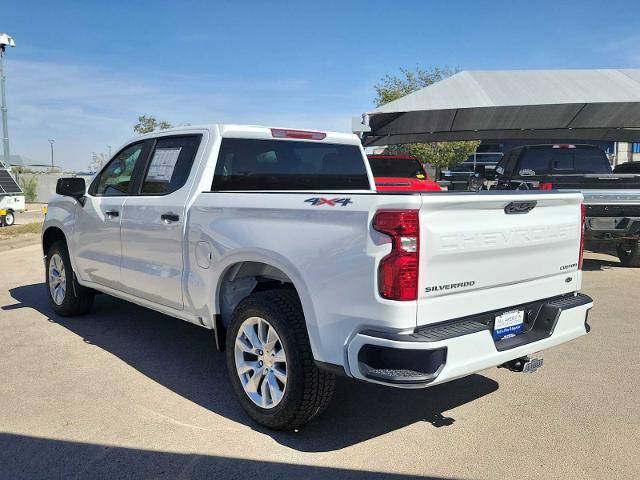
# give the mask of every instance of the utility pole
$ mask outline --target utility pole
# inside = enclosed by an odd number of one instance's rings
[[[3,65],[6,46],[15,47],[15,43],[12,37],[4,33],[0,33],[0,79],[1,101],[0,109],[2,113],[3,137],[3,146],[4,162],[6,167],[10,168],[10,152],[8,132],[8,125],[6,101],[4,65]]]
[[[54,139],[50,139],[47,141],[49,141],[51,148],[51,169],[53,173],[54,167],[54,144],[55,140]]]

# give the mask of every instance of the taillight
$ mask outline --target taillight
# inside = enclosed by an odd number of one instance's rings
[[[419,221],[418,210],[381,210],[376,213],[373,222],[373,229],[390,236],[392,241],[392,251],[381,260],[378,270],[378,286],[380,295],[385,299],[404,301],[416,300],[418,289],[419,239]]]
[[[285,129],[277,129],[271,128],[272,137],[277,138],[292,138],[296,139],[317,140],[322,140],[326,137],[326,133],[322,132],[312,131],[295,130]]]
[[[539,189],[542,190],[552,190],[553,188],[553,184],[549,182],[540,182],[539,185]]]
[[[585,233],[585,226],[586,208],[585,204],[581,204],[581,228],[580,245],[578,267],[581,270],[583,266],[584,241]]]

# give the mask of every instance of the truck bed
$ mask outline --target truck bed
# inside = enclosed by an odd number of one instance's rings
[[[361,328],[372,327],[402,331],[463,316],[573,292],[579,289],[580,194],[516,191],[455,193],[394,194],[341,192],[329,193],[273,192],[267,195],[259,192],[238,192],[200,193],[191,208],[188,229],[191,274],[189,278],[187,303],[198,312],[203,306],[200,300],[216,289],[208,282],[220,276],[241,256],[269,262],[285,273],[298,287],[310,330],[315,358],[330,363],[340,363],[343,353],[341,340]],[[377,273],[380,262],[391,250],[391,238],[371,228],[376,212],[390,209],[419,209],[420,246],[418,299],[413,301],[387,300],[379,296]],[[196,274],[198,245],[212,244],[212,262],[205,278]],[[507,214],[504,209],[514,203],[524,204],[528,202],[535,206],[527,213]],[[347,205],[308,201],[311,197],[350,198]]]

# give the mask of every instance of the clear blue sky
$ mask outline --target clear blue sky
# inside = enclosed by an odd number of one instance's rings
[[[7,53],[8,102],[12,153],[25,155],[43,163],[49,160],[49,138],[56,139],[56,162],[67,168],[86,169],[93,152],[107,152],[107,144],[115,148],[131,137],[138,114],[147,113],[174,123],[238,122],[348,131],[351,117],[371,108],[374,95],[373,85],[387,73],[394,73],[402,66],[450,66],[464,69],[617,68],[640,66],[640,4],[636,1],[445,1],[229,1],[209,2],[171,1],[33,2],[24,0],[12,3],[0,16],[0,30],[13,35],[18,46]]]

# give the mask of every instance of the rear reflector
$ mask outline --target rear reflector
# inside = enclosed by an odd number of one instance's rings
[[[540,190],[552,190],[553,188],[553,184],[548,182],[540,182],[539,187]]]
[[[581,225],[579,253],[578,269],[582,270],[583,264],[584,245],[585,227],[586,207],[584,203],[581,206]]]
[[[326,133],[322,132],[308,131],[297,130],[279,129],[273,129],[272,127],[271,131],[273,138],[292,138],[296,139],[317,140],[322,140],[326,137]]]
[[[376,213],[373,222],[373,229],[390,236],[392,240],[392,251],[380,261],[378,273],[378,287],[380,295],[386,299],[402,301],[417,300],[418,282],[419,250],[419,223],[418,210],[381,210]]]

